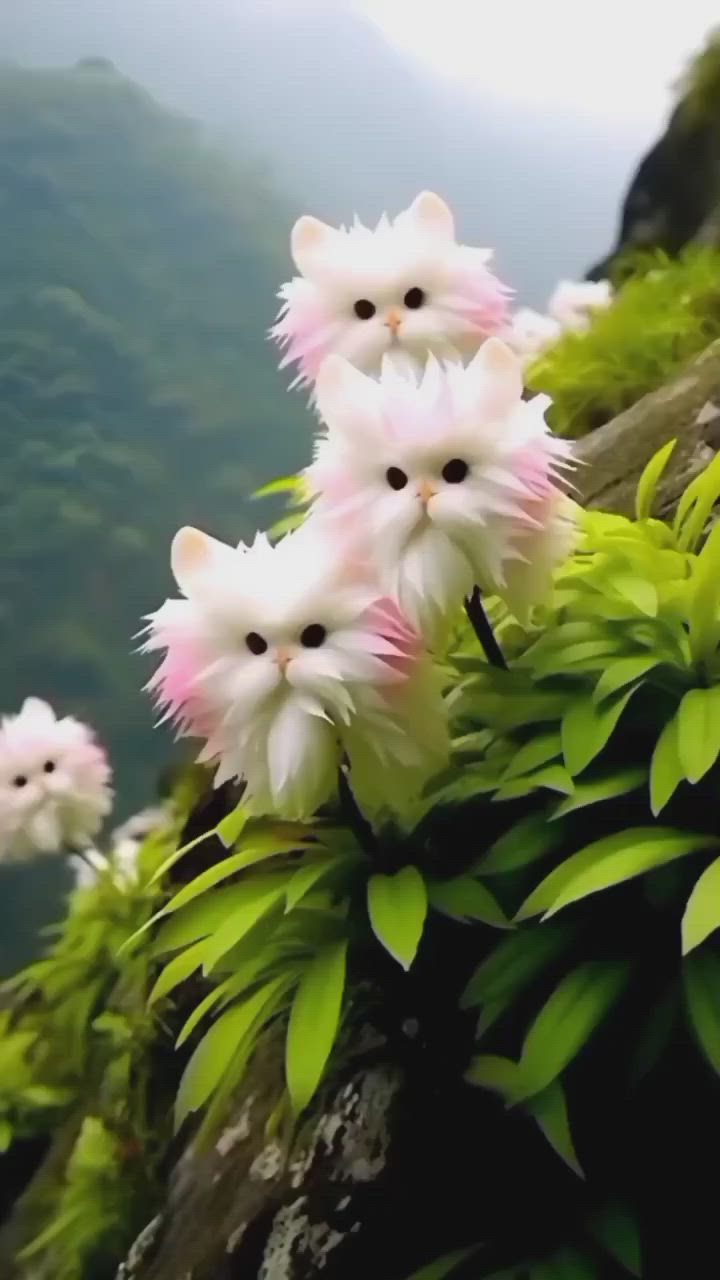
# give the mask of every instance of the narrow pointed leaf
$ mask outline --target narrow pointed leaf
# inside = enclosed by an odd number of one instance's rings
[[[591,696],[576,701],[564,715],[561,726],[563,752],[566,766],[572,776],[581,773],[605,746],[612,734],[628,702],[638,687],[635,685],[619,697],[598,707]]]
[[[209,935],[246,900],[246,886],[238,884],[220,888],[197,899],[180,911],[164,919],[153,944],[152,954],[156,955],[188,944]],[[156,919],[163,918],[161,913]]]
[[[513,1100],[521,1101],[546,1089],[577,1055],[620,994],[626,978],[626,964],[611,962],[592,962],[578,967],[560,982],[537,1016],[526,1036],[518,1069],[518,1079]]]
[[[691,690],[684,695],[677,712],[677,744],[679,760],[687,779],[693,783],[699,781],[715,762],[720,750],[720,687],[710,688],[698,688]]]
[[[529,864],[540,858],[557,844],[560,837],[559,832],[548,825],[547,817],[544,813],[531,815],[517,823],[492,844],[476,863],[473,869],[485,875],[499,874],[512,871]]]
[[[527,773],[531,773],[548,762],[559,757],[561,753],[561,746],[560,735],[554,731],[535,738],[521,747],[515,754],[505,771],[502,778],[503,783]]]
[[[657,616],[658,603],[657,592],[653,584],[645,578],[626,573],[612,574],[608,582],[622,598],[627,600],[641,612],[650,617]]]
[[[241,886],[244,890],[244,896],[230,916],[221,923],[208,940],[206,945],[203,969],[206,974],[210,973],[224,955],[242,939],[263,915],[276,905],[284,894],[287,883],[283,877],[258,877]]]
[[[690,1021],[703,1052],[715,1071],[720,1075],[720,959],[709,949],[693,953],[684,960],[683,969],[686,1002]]]
[[[295,995],[290,1015],[286,1046],[286,1077],[295,1114],[302,1112],[311,1100],[320,1082],[335,1040],[340,1020],[345,985],[347,942],[343,941],[324,948],[306,967]]]
[[[642,1277],[642,1262],[640,1238],[636,1222],[629,1210],[619,1204],[610,1206],[595,1219],[591,1225],[592,1234],[614,1259],[634,1277]]]
[[[564,952],[577,935],[577,926],[572,922],[563,920],[509,935],[501,941],[475,971],[462,994],[460,1004],[463,1009],[507,999],[511,1001]]]
[[[657,654],[639,656],[623,657],[609,664],[597,682],[593,695],[593,701],[597,704],[621,689],[641,678],[660,663],[661,659]]]
[[[720,846],[720,838],[663,827],[627,828],[593,842],[564,862],[546,877],[522,905],[516,918],[525,919],[542,912],[551,914],[570,903],[639,875],[689,853]]]
[[[252,844],[236,853],[214,864],[182,888],[166,905],[163,912],[170,914],[186,905],[217,884],[240,871],[270,858],[297,851],[300,846],[296,843],[284,843],[278,842],[268,849],[264,843],[258,847]]]
[[[256,1018],[270,1002],[286,980],[282,977],[274,980],[261,988],[247,1000],[228,1009],[220,1016],[200,1042],[187,1065],[180,1084],[175,1109],[176,1126],[178,1130],[189,1114],[203,1106],[220,1083]]]
[[[574,789],[573,780],[568,771],[560,764],[550,764],[533,773],[511,781],[500,786],[493,796],[493,801],[502,801],[525,796],[542,787],[567,795],[572,793]]]
[[[246,806],[241,802],[234,810],[221,820],[216,829],[216,833],[224,845],[228,848],[233,846],[239,838],[247,823],[249,815]]]
[[[493,926],[504,928],[509,927],[509,922],[497,901],[485,886],[470,876],[460,876],[450,880],[429,882],[427,887],[429,902],[437,910],[455,919],[469,921],[478,920]]]
[[[480,1055],[472,1060],[467,1070],[465,1078],[468,1083],[489,1089],[499,1093],[508,1098],[513,1097],[517,1086],[518,1064],[510,1059],[494,1055]]]
[[[205,945],[205,940],[201,939],[176,956],[167,964],[158,977],[148,997],[148,1004],[151,1006],[164,996],[168,995],[174,988],[186,980],[202,963]]]
[[[698,879],[688,900],[682,922],[682,954],[686,955],[699,945],[720,926],[720,858],[716,858],[706,869]]]
[[[541,1092],[532,1097],[527,1103],[528,1109],[540,1128],[547,1140],[559,1156],[580,1179],[585,1176],[576,1154],[572,1138],[564,1090],[559,1080],[555,1080]]]
[[[572,812],[628,793],[642,786],[647,780],[647,770],[643,768],[625,770],[590,782],[576,783],[573,794],[561,801],[549,817],[548,821],[554,821]]]
[[[373,930],[384,947],[403,968],[408,970],[413,962],[422,936],[428,905],[425,881],[415,866],[407,866],[393,876],[377,874],[372,876],[368,883],[368,910]]]
[[[458,1249],[434,1261],[413,1274],[407,1280],[450,1280],[453,1271],[465,1260],[478,1251],[479,1246],[473,1246],[463,1249]]]
[[[677,442],[673,439],[666,443],[661,449],[657,451],[646,465],[642,473],[636,489],[635,509],[636,519],[639,521],[648,519],[652,514],[652,509],[659,481],[672,454]]]
[[[685,775],[680,759],[678,741],[678,721],[676,715],[665,724],[656,744],[651,759],[650,783],[651,811],[656,818],[669,801]]]

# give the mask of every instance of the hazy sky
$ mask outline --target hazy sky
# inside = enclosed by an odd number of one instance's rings
[[[567,110],[569,123],[578,116],[610,128],[657,128],[667,115],[672,85],[712,28],[720,24],[719,0],[681,0],[666,7],[661,0],[605,0],[602,5],[579,0],[369,0],[354,0],[356,7],[372,17],[388,36],[442,73],[527,108]]]

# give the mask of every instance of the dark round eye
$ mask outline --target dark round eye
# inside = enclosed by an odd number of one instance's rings
[[[459,484],[467,477],[469,470],[468,464],[463,460],[458,458],[454,458],[447,462],[443,468],[441,473],[444,480],[450,484]]]
[[[268,645],[265,639],[259,633],[251,632],[246,635],[245,640],[247,647],[251,653],[257,656],[261,655],[267,651]]]
[[[391,465],[386,472],[386,479],[390,487],[395,490],[401,490],[408,484],[408,476],[399,468]]]
[[[307,625],[302,632],[300,637],[301,643],[304,647],[311,648],[316,648],[321,647],[325,640],[327,635],[325,627],[321,624],[315,624]]]
[[[43,764],[43,769],[46,774],[49,774],[55,771],[56,765],[53,760],[48,760]]]
[[[422,307],[426,299],[426,295],[422,289],[418,287],[412,287],[406,293],[403,300],[405,307],[409,309],[418,309]]]
[[[28,782],[28,778],[24,775],[18,775],[13,778],[13,785],[17,788],[22,788],[26,786]]]
[[[354,311],[357,317],[362,320],[367,320],[373,317],[376,312],[376,307],[369,299],[359,299],[354,304]]]

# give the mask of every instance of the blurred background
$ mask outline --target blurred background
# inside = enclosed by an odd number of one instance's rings
[[[589,6],[555,0],[506,5],[474,0],[67,0],[0,0],[0,546],[0,709],[12,712],[29,692],[90,720],[111,750],[119,787],[118,818],[152,799],[156,775],[170,755],[170,734],[152,730],[152,710],[140,690],[148,667],[132,650],[140,619],[169,593],[168,545],[175,528],[188,521],[235,540],[268,521],[268,509],[248,500],[255,487],[307,458],[308,418],[302,394],[289,393],[265,334],[275,314],[277,288],[291,273],[287,240],[292,221],[305,210],[334,221],[398,212],[422,187],[439,190],[455,209],[462,239],[496,248],[498,270],[524,303],[542,308],[559,277],[578,278],[611,247],[623,194],[639,159],[661,133],[673,102],[673,86],[717,19],[717,4],[688,0],[662,14],[650,0]]]

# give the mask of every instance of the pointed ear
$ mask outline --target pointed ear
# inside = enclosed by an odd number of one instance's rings
[[[20,714],[45,723],[55,722],[56,716],[51,706],[45,701],[34,696],[30,696],[25,699],[22,705]]]
[[[454,217],[449,207],[441,197],[430,191],[424,191],[417,196],[410,207],[409,211],[413,218],[426,232],[449,241],[453,241],[455,237]]]
[[[310,272],[319,252],[328,246],[337,233],[332,227],[311,215],[303,215],[297,220],[292,229],[291,236],[291,254],[294,262],[300,273],[304,275]]]
[[[232,551],[226,545],[195,528],[187,526],[180,529],[173,538],[171,550],[171,568],[176,581],[181,590],[187,595],[197,581],[198,576],[206,572],[217,558],[219,553]]]
[[[468,367],[474,374],[480,375],[479,382],[486,413],[503,413],[509,410],[521,400],[523,391],[523,368],[521,359],[506,344],[496,337],[490,337],[482,345]]]
[[[365,420],[368,409],[371,414],[376,396],[377,384],[343,357],[332,353],[322,361],[316,381],[315,392],[316,403],[320,416],[330,430],[346,431]]]

